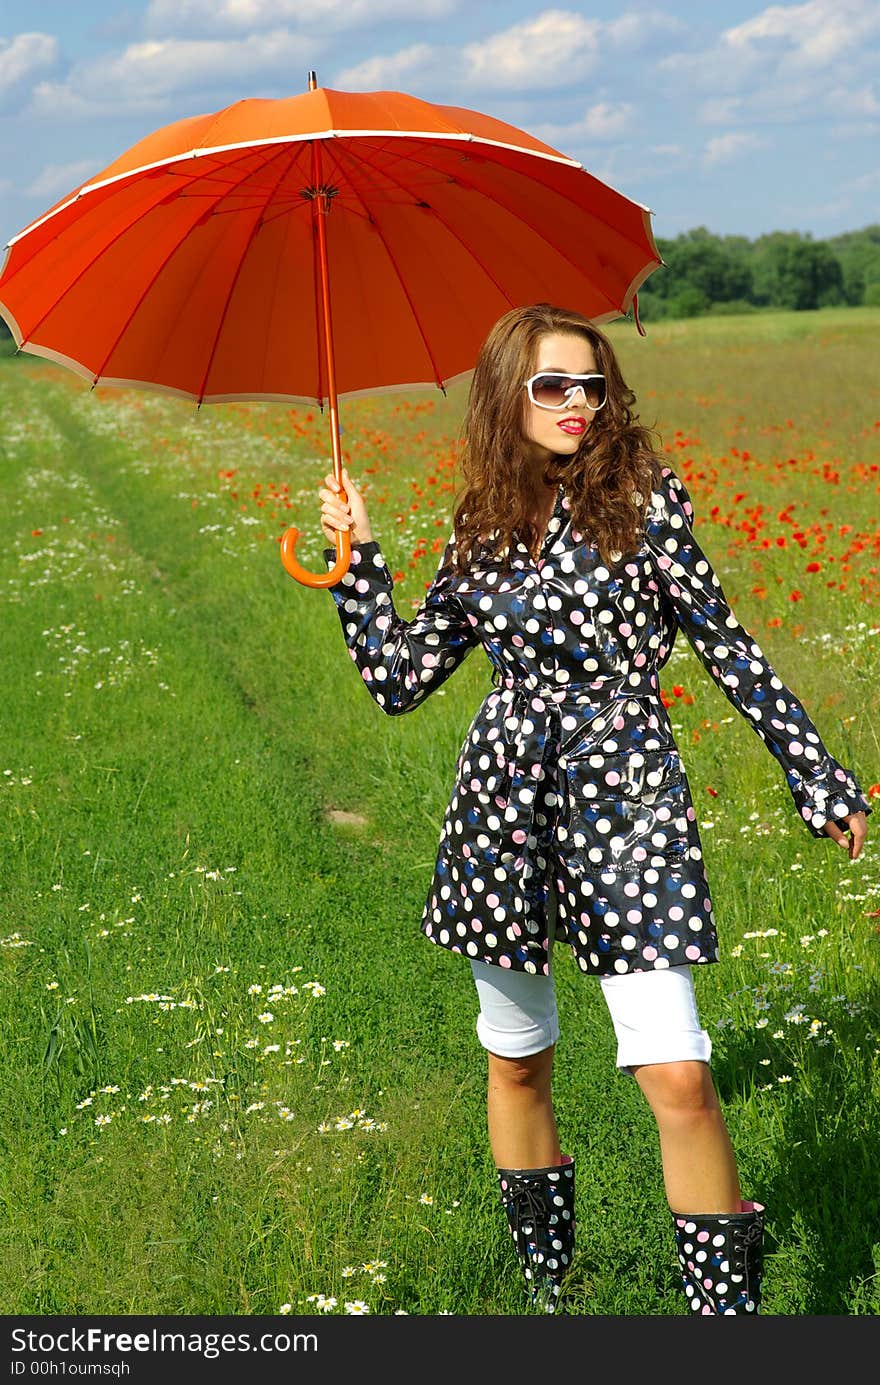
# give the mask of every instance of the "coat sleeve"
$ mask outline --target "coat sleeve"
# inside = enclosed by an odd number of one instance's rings
[[[409,621],[397,614],[392,597],[393,581],[377,540],[352,545],[350,568],[338,583],[329,588],[339,615],[346,644],[370,694],[385,713],[395,715],[412,710],[446,681],[467,655],[480,642],[478,632],[468,620],[452,589],[451,558],[454,552],[452,535],[448,540],[437,571],[416,614]],[[329,572],[336,560],[336,550],[330,547],[323,550]]]
[[[662,589],[670,597],[678,623],[707,671],[737,710],[746,718],[782,766],[798,812],[813,836],[822,838],[827,821],[838,822],[859,811],[869,814],[873,809],[854,776],[830,755],[801,702],[778,677],[750,633],[740,624],[724,596],[719,579],[693,534],[693,506],[684,484],[670,468],[664,467],[646,515],[645,540]]]

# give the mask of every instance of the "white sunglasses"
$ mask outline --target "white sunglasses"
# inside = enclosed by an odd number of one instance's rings
[[[572,407],[575,395],[579,389],[582,393],[586,407],[595,412],[607,402],[607,389],[605,375],[596,373],[567,375],[553,372],[539,372],[525,382],[530,401],[538,407],[557,411]]]

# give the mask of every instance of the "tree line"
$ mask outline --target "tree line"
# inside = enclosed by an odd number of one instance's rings
[[[767,308],[802,310],[838,305],[880,305],[880,223],[819,241],[799,232],[771,232],[752,240],[743,236],[715,234],[701,226],[669,239],[656,240],[665,265],[654,272],[639,291],[639,316],[645,320],[689,317],[706,313],[741,313]]]

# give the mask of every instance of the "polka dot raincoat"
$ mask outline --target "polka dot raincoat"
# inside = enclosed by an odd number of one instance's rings
[[[393,581],[377,541],[353,545],[349,571],[331,590],[349,652],[375,702],[389,716],[411,711],[441,686],[474,648],[481,644],[493,668],[492,682],[461,747],[420,928],[431,941],[465,956],[514,970],[548,973],[548,894],[556,893],[555,940],[567,940],[582,971],[602,975],[717,961],[717,934],[691,789],[660,692],[659,676],[680,626],[706,670],[779,761],[801,819],[813,837],[825,837],[823,825],[872,808],[853,775],[831,756],[800,701],[775,673],[749,632],[738,622],[694,533],[692,504],[684,484],[671,468],[662,465],[651,497],[640,547],[608,569],[595,546],[573,527],[562,484],[537,560],[518,542],[506,563],[481,551],[464,576],[452,571],[453,535],[415,617],[405,621],[393,606]],[[327,547],[328,570],[337,555]]]

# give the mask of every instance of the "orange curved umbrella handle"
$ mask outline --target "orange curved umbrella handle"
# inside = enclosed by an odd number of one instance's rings
[[[280,548],[281,560],[287,572],[295,579],[304,585],[316,588],[332,586],[339,582],[348,570],[350,565],[351,542],[349,533],[343,530],[337,531],[336,540],[337,559],[333,567],[325,573],[313,573],[301,565],[295,555],[295,549],[299,534],[299,529],[292,527],[286,530],[281,539]]]

